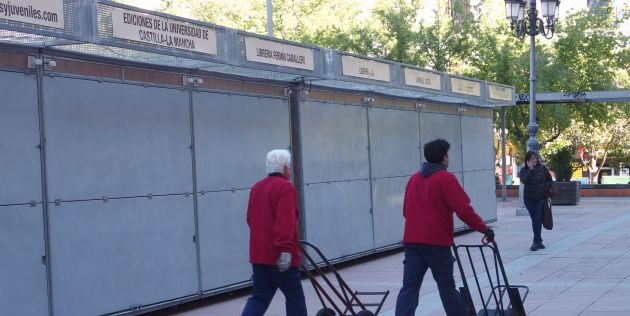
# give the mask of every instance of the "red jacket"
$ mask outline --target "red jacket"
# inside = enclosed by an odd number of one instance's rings
[[[486,233],[487,227],[471,206],[469,198],[453,174],[445,170],[439,170],[426,177],[420,172],[416,172],[407,183],[403,207],[403,215],[405,219],[405,225],[403,242],[443,246],[450,246],[454,244],[453,235],[454,229],[453,212],[471,228],[479,232]]]
[[[247,213],[247,222],[250,228],[250,263],[275,265],[281,252],[288,252],[292,254],[292,266],[298,267],[300,263],[300,254],[298,240],[298,219],[299,215],[296,190],[290,181],[281,175],[273,174],[256,183],[250,191],[249,202]]]

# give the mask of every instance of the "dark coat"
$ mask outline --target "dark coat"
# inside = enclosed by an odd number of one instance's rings
[[[548,172],[547,167],[539,163],[538,163],[534,169],[530,171],[525,165],[520,169],[519,174],[520,181],[524,184],[524,199],[535,200],[539,200],[546,199],[548,195],[549,188],[551,184],[551,180],[546,175]]]

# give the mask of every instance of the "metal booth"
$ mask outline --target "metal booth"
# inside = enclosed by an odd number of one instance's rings
[[[406,180],[421,165],[421,144],[438,136],[451,142],[451,167],[486,221],[496,221],[492,133],[492,110],[494,106],[514,104],[512,87],[281,40],[101,0],[26,0],[9,4],[10,14],[0,12],[0,252],[0,306],[7,315],[64,315],[136,314],[248,286],[251,273],[248,261],[248,231],[245,215],[250,186],[265,175],[264,156],[272,148],[290,148],[294,156],[294,181],[300,194],[303,238],[315,244],[337,262],[400,246],[403,221],[400,208]],[[458,221],[457,230],[467,229]]]

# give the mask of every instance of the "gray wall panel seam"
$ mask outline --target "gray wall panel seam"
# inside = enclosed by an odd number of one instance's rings
[[[89,76],[56,72],[49,72],[44,76],[54,78],[58,77],[59,78],[74,79],[90,81],[93,81],[101,83],[109,83],[131,85],[145,87],[153,87],[157,88],[179,90],[179,91],[186,90],[186,88],[179,86],[160,84],[144,82],[110,78]]]
[[[368,174],[369,194],[370,202],[369,200],[371,223],[372,233],[371,231],[372,239],[372,249],[374,249],[376,244],[375,228],[374,219],[374,202],[373,191],[372,168],[372,157],[371,140],[370,117],[370,107],[365,105],[366,125],[367,149],[368,163]]]
[[[421,111],[417,111],[418,131],[418,142],[419,140],[418,146],[418,150],[420,165],[422,164],[423,158],[423,151],[422,147],[423,141],[422,128],[422,124]],[[417,166],[418,170],[421,166]]]
[[[296,85],[291,88],[292,93],[288,100],[290,132],[290,142],[292,146],[293,157],[292,162],[295,168],[297,164],[297,174],[299,181],[295,184],[298,188],[299,192],[298,201],[299,213],[300,239],[306,238],[307,234],[307,226],[305,220],[306,216],[305,212],[304,189],[305,185],[304,180],[302,149],[301,135],[300,112],[301,97],[299,89],[295,89]]]
[[[38,110],[39,122],[40,144],[41,185],[42,189],[42,201],[48,201],[48,194],[46,150],[47,146],[46,142],[45,121],[45,116],[43,94],[43,83],[44,75],[43,66],[36,66],[37,78],[37,88]],[[45,257],[47,285],[47,294],[49,315],[54,315],[52,284],[51,258],[50,233],[50,224],[48,203],[42,203],[43,220]],[[41,49],[36,58],[43,58],[43,53]]]
[[[350,179],[334,180],[317,181],[309,182],[305,182],[305,185],[324,184],[343,183],[348,183],[362,181],[367,181],[370,179],[368,178],[358,178],[354,179]]]
[[[141,195],[119,196],[114,196],[102,195],[98,197],[89,198],[81,199],[80,198],[74,199],[66,199],[56,198],[52,200],[47,201],[47,203],[54,203],[57,201],[63,203],[77,202],[94,201],[100,201],[104,199],[109,200],[137,199],[145,199],[150,198],[160,197],[183,196],[190,195],[194,192],[182,192],[180,193],[153,194]]]
[[[194,91],[199,92],[213,93],[229,95],[242,96],[254,97],[263,98],[276,99],[286,101],[288,101],[289,97],[284,96],[264,95],[252,93],[240,92],[223,90],[217,89],[207,89],[199,88]]]
[[[459,112],[458,114],[459,118],[458,120],[459,124],[459,128],[460,148],[460,158],[461,164],[462,180],[462,184],[461,182],[462,187],[465,187],[464,165],[464,151],[463,136],[462,122],[463,112]],[[462,106],[461,103],[460,106]]]
[[[203,290],[202,278],[201,259],[200,248],[199,227],[198,204],[198,193],[197,186],[196,153],[195,129],[194,128],[194,110],[193,85],[189,84],[188,88],[189,106],[189,119],[190,141],[191,171],[193,190],[193,206],[194,234],[193,239],[195,243],[196,256],[197,278],[198,291],[196,296],[201,297]],[[195,73],[191,71],[189,75],[194,78]]]
[[[37,73],[35,72],[27,70],[29,69],[16,68],[0,66],[0,71],[4,72],[21,73],[27,75],[34,75]]]

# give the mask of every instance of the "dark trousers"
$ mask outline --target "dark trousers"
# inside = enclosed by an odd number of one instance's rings
[[[301,283],[300,272],[297,267],[292,267],[288,270],[284,272],[279,272],[277,266],[273,265],[253,264],[253,279],[252,294],[242,312],[242,316],[262,316],[265,312],[270,304],[275,293],[278,288],[282,291],[285,296],[286,315],[307,316],[306,302]]]
[[[532,224],[533,236],[534,234],[533,242],[542,242],[541,234],[542,226],[542,219],[543,207],[545,200],[541,200],[523,199],[530,216]]]
[[[425,245],[409,243],[404,243],[405,258],[404,265],[403,285],[399,293],[397,300],[395,314],[397,316],[411,316],[415,314],[419,299],[419,293],[422,282],[427,269],[431,269],[433,277],[437,284],[441,300],[445,311],[448,316],[466,316],[466,308],[460,296],[460,293],[456,290],[453,274],[453,265],[455,261],[450,247]]]

